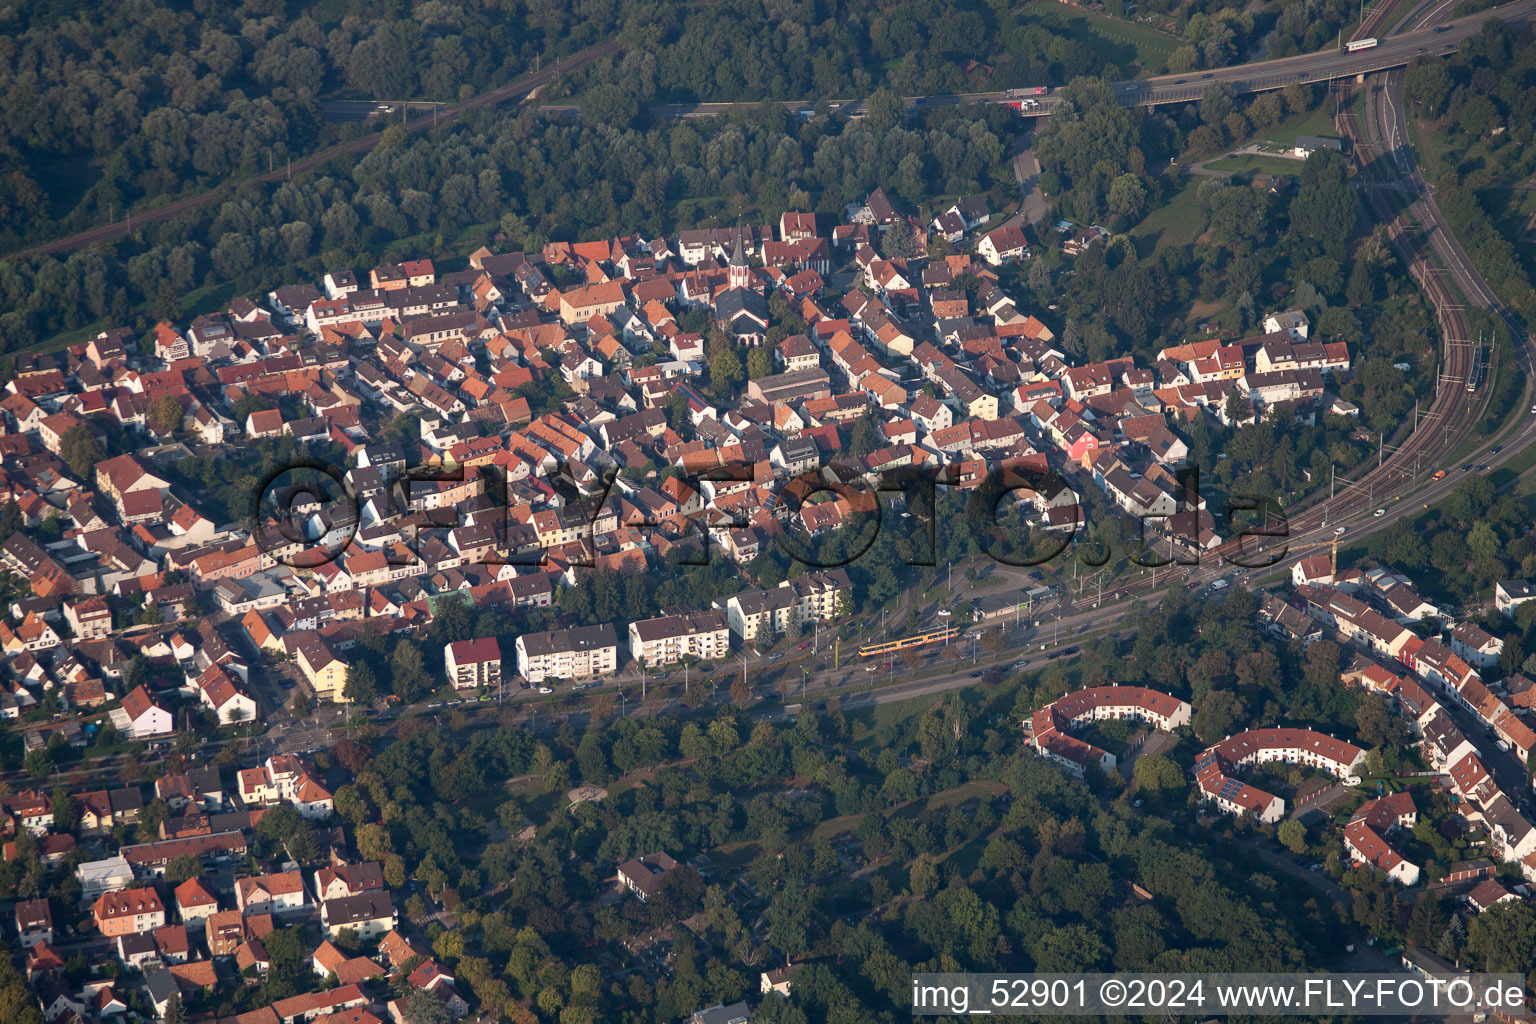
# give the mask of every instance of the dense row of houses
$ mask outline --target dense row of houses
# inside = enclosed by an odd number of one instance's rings
[[[312,764],[294,755],[276,755],[259,765],[239,771],[237,785],[227,787],[216,768],[202,767],[162,776],[152,794],[173,812],[158,825],[158,838],[74,866],[81,896],[74,906],[46,896],[17,901],[12,914],[28,977],[50,1024],[126,1019],[131,988],[144,996],[155,1015],[163,1015],[173,999],[212,995],[259,981],[271,964],[263,941],[274,929],[300,921],[317,921],[321,938],[309,959],[317,977],[331,980],[332,987],[275,1002],[232,1019],[237,1024],[301,1024],[347,1010],[352,1024],[403,1022],[403,994],[419,988],[440,997],[455,1017],[469,1010],[452,977],[421,947],[406,938],[382,865],[350,856],[344,831],[330,826],[332,799]],[[99,844],[116,829],[135,824],[146,805],[144,791],[131,787],[70,795],[78,813],[71,831],[55,831],[51,800],[29,792],[6,797],[4,824],[30,832],[51,862],[62,863],[77,841]],[[316,825],[329,853],[318,866],[304,871],[291,862],[261,873],[250,868],[248,839],[267,808],[287,802]],[[107,939],[104,951],[78,953],[87,970],[66,962],[56,946],[68,930]],[[206,870],[173,885],[163,877],[168,864],[190,858]],[[378,946],[370,956],[342,952],[360,940]]]
[[[6,478],[29,523],[60,511],[65,535],[44,547],[21,533],[5,545],[5,563],[38,597],[0,641],[40,659],[92,637],[122,647],[112,609],[149,599],[172,621],[208,605],[236,620],[257,649],[293,658],[313,699],[344,702],[347,652],[363,632],[405,632],[425,623],[445,594],[478,603],[546,608],[589,567],[637,574],[707,537],[712,552],[745,565],[791,529],[818,536],[862,514],[848,499],[789,501],[793,481],[837,461],[840,481],[902,468],[947,466],[958,487],[981,486],[998,469],[1044,470],[1059,457],[1069,482],[1026,497],[1043,526],[1074,530],[1082,521],[1073,486],[1099,486],[1119,508],[1198,548],[1219,543],[1215,520],[1204,507],[1182,508],[1175,472],[1189,452],[1175,428],[1202,414],[1226,418],[1233,392],[1247,400],[1249,413],[1312,407],[1316,380],[1350,366],[1343,345],[1310,341],[1305,315],[1274,313],[1255,339],[1191,343],[1162,350],[1152,368],[1121,359],[1075,366],[1050,328],[1001,287],[996,268],[1031,256],[1017,228],[987,229],[986,202],[962,198],[934,222],[962,251],[940,259],[910,259],[884,252],[885,231],[909,217],[880,189],[829,232],[815,215],[789,210],[777,223],[550,244],[538,253],[472,252],[464,269],[441,274],[429,259],[325,274],[320,282],[291,284],[181,325],[157,324],[147,360],[125,331],[107,331],[58,355],[21,357],[3,406]],[[309,501],[301,539],[277,521],[217,524],[173,483],[176,460],[283,438],[340,448],[356,503]],[[585,632],[520,640],[517,669],[527,682],[615,671],[621,643],[654,662],[724,654],[714,629],[619,638]],[[748,347],[773,340],[773,370],[727,400],[703,387],[705,339],[679,322],[688,311],[705,311],[725,335]],[[778,593],[722,606],[735,643],[756,643],[763,622],[781,634],[829,613]],[[144,448],[100,462],[90,480],[73,480],[57,452],[72,429],[102,434],[108,426],[137,433]],[[200,666],[184,690],[228,725],[259,713],[240,672]],[[420,416],[417,435],[370,442],[380,423],[402,411]],[[557,380],[577,395],[559,411],[536,412],[528,399]],[[882,446],[858,458],[846,451],[859,422],[873,424]],[[774,333],[769,299],[781,300],[805,327],[797,334]],[[852,266],[862,286],[837,295],[825,283],[838,267]],[[482,656],[455,683],[500,685]],[[449,510],[458,525],[421,531],[424,518]],[[708,609],[675,608],[667,617],[707,616]],[[67,640],[55,599],[66,601]]]
[[[1375,659],[1347,671],[1344,680],[1385,696],[1413,727],[1426,760],[1444,776],[1467,823],[1484,828],[1499,859],[1515,865],[1526,879],[1536,881],[1536,827],[1522,808],[1524,794],[1504,792],[1486,766],[1490,757],[1510,757],[1518,763],[1522,779],[1536,747],[1536,686],[1519,674],[1491,684],[1481,675],[1498,665],[1503,642],[1472,621],[1447,624],[1439,634],[1423,635],[1408,625],[1446,619],[1443,610],[1420,597],[1409,579],[1385,570],[1336,570],[1327,556],[1302,559],[1292,570],[1294,606],[1316,623],[1367,650]],[[1401,882],[1417,875],[1417,866],[1403,862],[1391,847],[1372,843],[1367,829],[1380,833],[1367,820],[1353,831],[1364,843],[1355,855],[1375,863]],[[1501,581],[1496,588],[1496,599],[1512,609],[1529,588],[1523,581]],[[1456,722],[1457,713],[1477,723],[1484,734],[1470,738]],[[1285,612],[1276,602],[1268,606],[1275,621]],[[1497,751],[1481,749],[1479,743],[1495,746]]]

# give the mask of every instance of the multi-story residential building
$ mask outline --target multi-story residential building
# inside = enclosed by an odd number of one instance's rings
[[[23,949],[29,949],[41,943],[52,943],[54,938],[54,923],[48,898],[44,897],[16,902],[14,915],[19,941]]]
[[[178,885],[174,891],[177,908],[183,925],[200,930],[204,928],[208,918],[218,912],[219,908],[217,898],[207,883],[200,878],[191,878]]]
[[[1368,801],[1357,810],[1344,829],[1343,842],[1352,863],[1372,865],[1406,887],[1416,885],[1420,875],[1419,867],[1406,859],[1388,840],[1393,829],[1411,828],[1418,818],[1411,792],[1406,791]]]
[[[331,864],[314,872],[314,886],[317,899],[323,903],[334,899],[385,889],[380,862]]]
[[[781,582],[777,588],[745,592],[714,603],[725,611],[730,629],[744,644],[775,635],[788,635],[813,620],[831,621],[843,610],[842,602],[851,598],[852,584],[845,569],[811,573]]]
[[[148,932],[161,927],[167,923],[164,903],[154,888],[134,888],[103,894],[93,903],[92,912],[98,930],[103,937],[113,938],[119,935]]]
[[[629,650],[631,658],[650,667],[672,664],[686,657],[702,660],[713,660],[725,657],[730,653],[730,629],[724,612],[719,609],[710,609],[705,611],[677,614],[629,623]]]
[[[1513,579],[1500,581],[1495,586],[1495,603],[1498,611],[1506,614],[1519,605],[1536,599],[1536,584],[1528,580]]]
[[[317,633],[307,633],[298,638],[293,649],[297,662],[316,699],[336,703],[350,703],[344,692],[348,666],[336,653],[329,643]]]
[[[169,735],[173,729],[173,717],[170,711],[149,694],[145,687],[140,685],[126,695],[119,708],[112,710],[110,717],[118,731],[136,740],[152,738]]]
[[[668,874],[678,867],[678,862],[663,851],[628,860],[619,866],[617,875],[620,883],[644,902],[657,892]]]
[[[237,908],[245,915],[272,913],[279,914],[299,910],[308,905],[308,899],[301,872],[295,870],[275,874],[247,877],[236,880],[235,891]]]
[[[569,679],[611,674],[617,670],[618,642],[615,631],[610,624],[520,635],[515,643],[518,672],[531,683],[541,683],[548,679]]]
[[[321,921],[330,937],[335,939],[343,929],[348,929],[365,941],[385,934],[394,929],[399,919],[388,890],[375,890],[329,900],[321,904]]]
[[[283,754],[271,757],[264,765],[241,771],[238,775],[238,789],[242,803],[247,806],[266,806],[280,802],[290,803],[308,820],[323,820],[329,817],[335,808],[333,796],[306,764],[295,755]]]
[[[1204,799],[1215,804],[1225,812],[1237,815],[1249,813],[1262,822],[1277,822],[1285,813],[1285,800],[1244,783],[1233,776],[1242,766],[1278,761],[1319,769],[1341,779],[1350,776],[1364,760],[1366,751],[1344,741],[1304,729],[1269,728],[1251,730],[1233,735],[1207,749],[1196,760],[1196,783]]]
[[[64,604],[64,617],[76,639],[97,639],[109,635],[112,630],[112,616],[111,611],[105,600],[98,596],[93,596]]]
[[[0,810],[10,826],[22,828],[36,836],[43,836],[53,828],[54,822],[51,797],[40,790],[25,789],[16,793],[0,795]]]
[[[1450,633],[1450,648],[1458,655],[1477,668],[1488,668],[1497,665],[1503,650],[1503,641],[1489,633],[1474,623],[1463,622],[1452,629]]]
[[[444,651],[446,674],[457,690],[471,690],[482,687],[491,688],[500,685],[502,676],[501,667],[502,657],[499,643],[496,637],[485,637],[446,644]]]
[[[1101,686],[1075,691],[1034,712],[1029,722],[1031,743],[1038,754],[1055,760],[1076,776],[1082,777],[1089,765],[1105,772],[1114,767],[1116,760],[1112,754],[1071,735],[1069,730],[1084,723],[1105,720],[1138,721],[1163,731],[1169,731],[1189,723],[1192,711],[1191,705],[1168,694],[1138,686]]]

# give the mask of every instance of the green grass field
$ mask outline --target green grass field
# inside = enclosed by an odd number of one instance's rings
[[[1185,180],[1182,189],[1161,206],[1156,208],[1129,232],[1136,244],[1140,255],[1145,256],[1159,248],[1169,245],[1184,245],[1193,242],[1200,232],[1201,222],[1198,209],[1197,190],[1202,178],[1192,176]]]
[[[1168,58],[1180,44],[1180,40],[1153,28],[1106,16],[1052,0],[1038,0],[1025,8],[1019,20],[1022,24],[1033,22],[1054,28],[1085,42],[1105,61],[1116,64],[1129,74],[1136,76],[1159,73],[1166,70]]]
[[[1265,130],[1255,133],[1255,137],[1264,139],[1281,148],[1292,148],[1298,136],[1336,136],[1337,132],[1331,115],[1320,106],[1313,109],[1296,114]]]
[[[1303,161],[1260,155],[1242,154],[1210,162],[1205,165],[1208,169],[1232,173],[1261,173],[1279,176],[1299,174],[1303,165]]]

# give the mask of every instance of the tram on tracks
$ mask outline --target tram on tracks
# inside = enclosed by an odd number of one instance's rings
[[[958,637],[961,631],[958,627],[951,626],[932,630],[896,640],[864,645],[859,648],[858,653],[861,658],[875,657],[894,653],[907,649],[945,642]]]

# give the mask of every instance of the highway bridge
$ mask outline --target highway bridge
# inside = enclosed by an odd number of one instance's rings
[[[1428,25],[1403,34],[1383,36],[1375,47],[1354,52],[1337,49],[1210,70],[1158,76],[1113,83],[1114,94],[1124,106],[1148,107],[1198,101],[1206,87],[1217,82],[1228,84],[1238,93],[1254,93],[1279,89],[1291,84],[1330,82],[1403,67],[1420,57],[1445,56],[1458,50],[1462,41],[1481,32],[1484,23],[1491,20],[1522,21],[1536,13],[1536,0],[1518,0],[1448,22]],[[910,109],[926,109],[982,102],[1007,102],[1016,98],[1002,91],[911,97],[905,99]],[[710,117],[725,113],[741,105],[734,103],[697,103],[693,104],[655,104],[650,109],[655,116],[666,118]],[[1036,97],[1040,106],[1019,112],[1025,118],[1049,116],[1060,99],[1055,93]],[[856,117],[867,113],[866,100],[829,100],[829,104],[840,113]],[[821,101],[817,99],[785,101],[785,107],[796,114],[810,115]],[[572,107],[551,107],[555,111],[570,111]]]

